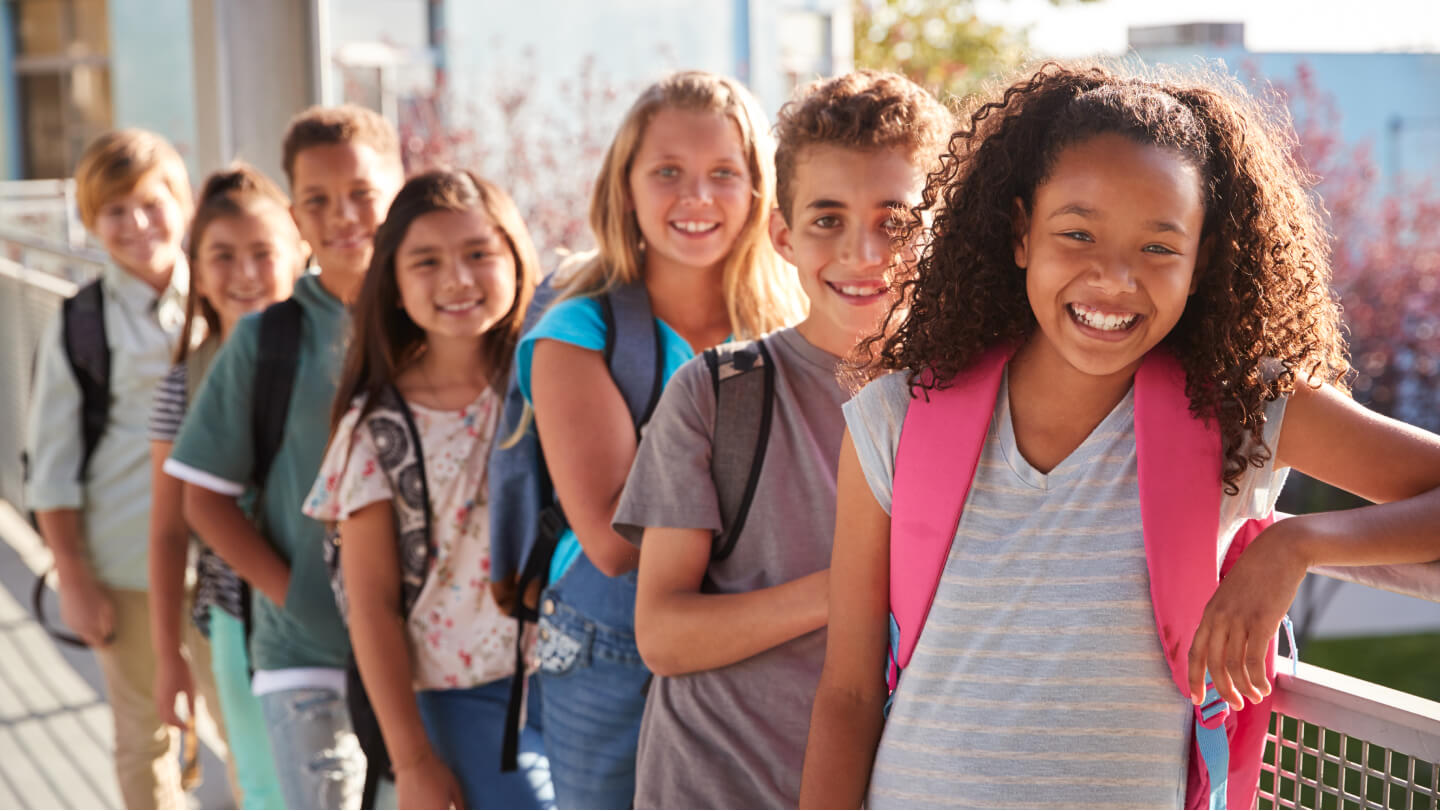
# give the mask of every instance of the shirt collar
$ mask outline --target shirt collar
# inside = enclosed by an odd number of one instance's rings
[[[107,265],[103,275],[105,287],[121,304],[130,310],[153,315],[162,326],[169,331],[178,330],[183,323],[189,284],[189,268],[184,256],[178,258],[166,288],[157,295],[153,288],[112,262]]]

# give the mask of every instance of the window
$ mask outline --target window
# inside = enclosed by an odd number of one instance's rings
[[[12,0],[17,45],[14,66],[17,81],[22,147],[22,172],[26,178],[62,178],[70,175],[87,142],[112,126],[113,119],[108,52],[108,29],[105,0]]]

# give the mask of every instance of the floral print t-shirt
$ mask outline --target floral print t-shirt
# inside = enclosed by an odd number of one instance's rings
[[[501,411],[501,398],[489,389],[461,411],[432,409],[407,400],[421,444],[431,504],[431,521],[435,552],[427,578],[407,622],[415,689],[468,688],[511,676],[514,669],[517,622],[502,611],[490,588],[490,549],[486,495],[486,465]],[[375,443],[367,426],[360,424],[358,402],[339,423],[303,511],[321,521],[342,521],[368,505],[393,498],[392,486],[380,464]]]

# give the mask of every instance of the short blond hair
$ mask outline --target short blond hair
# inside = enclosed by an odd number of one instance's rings
[[[188,220],[193,208],[192,194],[187,169],[175,148],[161,135],[142,129],[123,129],[102,134],[89,144],[79,160],[75,173],[77,206],[83,223],[92,230],[103,204],[129,193],[146,177],[157,172]]]

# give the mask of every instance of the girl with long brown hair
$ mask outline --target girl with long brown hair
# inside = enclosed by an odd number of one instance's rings
[[[249,165],[237,163],[208,177],[202,188],[187,242],[191,281],[186,306],[186,319],[173,368],[158,388],[150,424],[152,463],[152,501],[149,550],[151,643],[156,663],[154,698],[160,718],[183,729],[188,722],[176,715],[176,697],[185,694],[193,717],[195,688],[213,679],[216,701],[209,711],[223,715],[237,804],[242,808],[272,808],[283,803],[270,743],[249,683],[250,665],[242,619],[248,594],[236,574],[207,547],[202,546],[197,563],[197,584],[192,616],[199,631],[209,638],[209,673],[195,673],[199,650],[191,646],[189,661],[181,653],[187,557],[192,536],[181,513],[181,481],[162,471],[188,408],[218,350],[241,318],[289,297],[308,253],[289,213],[289,200],[273,182]]]
[[[377,232],[373,259],[353,311],[354,332],[333,411],[331,443],[304,512],[338,526],[340,569],[354,655],[393,767],[401,808],[542,808],[551,805],[550,785],[538,732],[529,728],[521,735],[520,772],[501,773],[499,748],[514,660],[516,626],[505,614],[490,580],[486,462],[495,438],[504,383],[537,275],[536,253],[515,205],[502,190],[466,171],[435,170],[413,177],[402,188]],[[422,514],[425,536],[417,539],[404,516]]]

